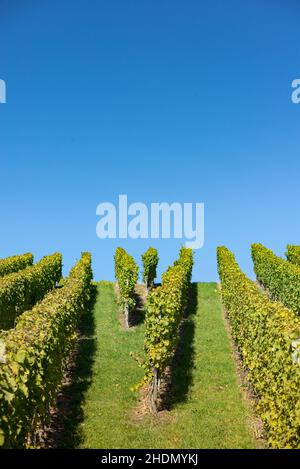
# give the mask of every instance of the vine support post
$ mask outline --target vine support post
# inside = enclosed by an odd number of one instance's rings
[[[125,327],[128,328],[129,328],[129,308],[127,304],[124,309],[125,323]]]
[[[150,409],[153,414],[157,414],[157,407],[158,389],[158,385],[159,381],[158,376],[158,372],[157,368],[154,367],[153,370],[153,380],[151,384],[150,397]]]

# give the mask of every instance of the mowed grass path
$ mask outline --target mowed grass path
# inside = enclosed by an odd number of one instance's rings
[[[162,413],[156,418],[149,416],[137,418],[135,410],[138,405],[138,393],[130,391],[130,387],[141,381],[142,373],[135,360],[130,356],[130,352],[140,354],[143,346],[144,326],[142,322],[130,331],[123,330],[119,322],[113,285],[100,283],[94,313],[94,328],[95,350],[93,360],[91,380],[82,403],[83,419],[76,431],[78,435],[79,447],[86,448],[251,448],[258,447],[249,424],[251,417],[250,412],[240,392],[229,340],[224,325],[219,294],[215,283],[194,284],[194,296],[195,304],[191,306],[187,316],[172,378],[172,393],[170,410]]]

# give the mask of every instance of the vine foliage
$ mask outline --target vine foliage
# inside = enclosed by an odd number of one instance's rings
[[[15,272],[17,272],[33,264],[33,255],[30,253],[25,253],[25,254],[8,257],[9,258],[0,259],[0,277],[2,277],[8,274]]]
[[[179,258],[173,266],[168,268],[162,277],[162,284],[149,293],[146,305],[145,332],[145,340],[144,347],[146,358],[142,363],[145,373],[143,382],[149,383],[149,407],[153,413],[157,413],[158,396],[161,379],[167,367],[170,363],[179,338],[179,325],[185,308],[187,304],[193,264],[193,253],[191,249],[181,247]]]
[[[26,310],[31,308],[49,292],[61,278],[62,270],[62,257],[60,253],[55,253],[41,259],[38,263],[29,266],[17,272],[6,275],[0,279],[0,329],[8,329],[14,327],[16,318]]]
[[[270,250],[260,244],[252,244],[252,255],[254,266],[254,270],[258,280],[265,288],[270,295],[271,298],[281,302],[296,313],[300,314],[300,267],[282,258],[277,256]]]
[[[219,274],[221,281],[223,302],[230,320],[233,335],[238,345],[249,380],[252,384],[258,400],[257,406],[258,412],[263,421],[270,446],[277,448],[300,448],[300,401],[299,397],[300,381],[300,317],[280,303],[270,300],[266,294],[258,289],[254,282],[247,278],[236,263],[234,256],[226,247],[219,247],[217,253]]]
[[[292,245],[288,245],[286,254],[288,261],[295,265],[300,266],[300,246]]]
[[[136,304],[135,295],[135,286],[138,280],[138,267],[134,260],[132,256],[127,253],[123,248],[119,247],[116,250],[114,258],[115,262],[115,276],[118,284],[119,292],[119,303],[121,307],[124,314],[125,318],[126,327],[129,327],[129,314],[134,308]]]
[[[152,247],[148,247],[150,248],[142,255],[143,271],[143,280],[145,284],[147,289],[150,290],[153,286],[157,273],[156,272],[159,259],[158,253],[156,249]]]
[[[83,253],[81,258],[65,280],[63,287],[53,290],[39,303],[31,310],[26,312],[18,318],[16,328],[0,333],[0,445],[6,448],[23,448],[34,442],[39,428],[46,423],[49,416],[49,407],[55,402],[63,374],[65,361],[68,356],[76,337],[76,332],[80,314],[86,310],[90,298],[92,273],[91,264],[91,254]]]

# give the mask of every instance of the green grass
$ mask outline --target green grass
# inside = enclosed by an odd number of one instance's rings
[[[100,284],[93,314],[85,318],[86,339],[82,344],[79,358],[78,375],[69,392],[71,399],[76,401],[77,417],[76,425],[70,424],[66,432],[71,431],[74,446],[85,448],[254,448],[259,446],[254,438],[249,424],[251,416],[239,389],[229,340],[225,329],[217,286],[213,283],[195,285],[176,360],[176,365],[173,370],[171,384],[170,410],[155,418],[149,416],[136,419],[134,411],[138,403],[138,393],[131,392],[130,387],[140,381],[143,373],[129,352],[140,353],[143,346],[144,326],[142,322],[130,331],[122,330],[117,317],[117,309],[113,286],[108,284]],[[72,445],[65,432],[65,445]]]

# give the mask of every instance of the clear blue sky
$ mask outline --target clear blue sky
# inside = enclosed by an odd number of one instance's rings
[[[119,241],[97,239],[95,229],[97,218],[95,212],[98,203],[117,200],[118,194],[128,194],[129,202],[204,202],[206,206],[205,247],[197,252],[194,279],[213,280],[217,279],[215,246],[225,244],[237,254],[238,260],[247,273],[253,275],[249,247],[252,242],[261,242],[283,255],[287,243],[300,243],[299,195],[300,157],[300,105],[291,103],[291,81],[300,77],[300,7],[298,1],[260,0],[197,1],[159,0],[67,0],[1,0],[0,5],[0,77],[7,83],[7,104],[0,104],[1,208],[0,257],[29,250],[38,257],[56,250],[63,252],[66,272],[83,250],[93,251],[95,278],[113,279],[113,252]],[[121,244],[137,258],[151,244],[158,247],[161,259],[160,272],[176,258],[180,242],[164,240],[155,243],[129,240]]]

